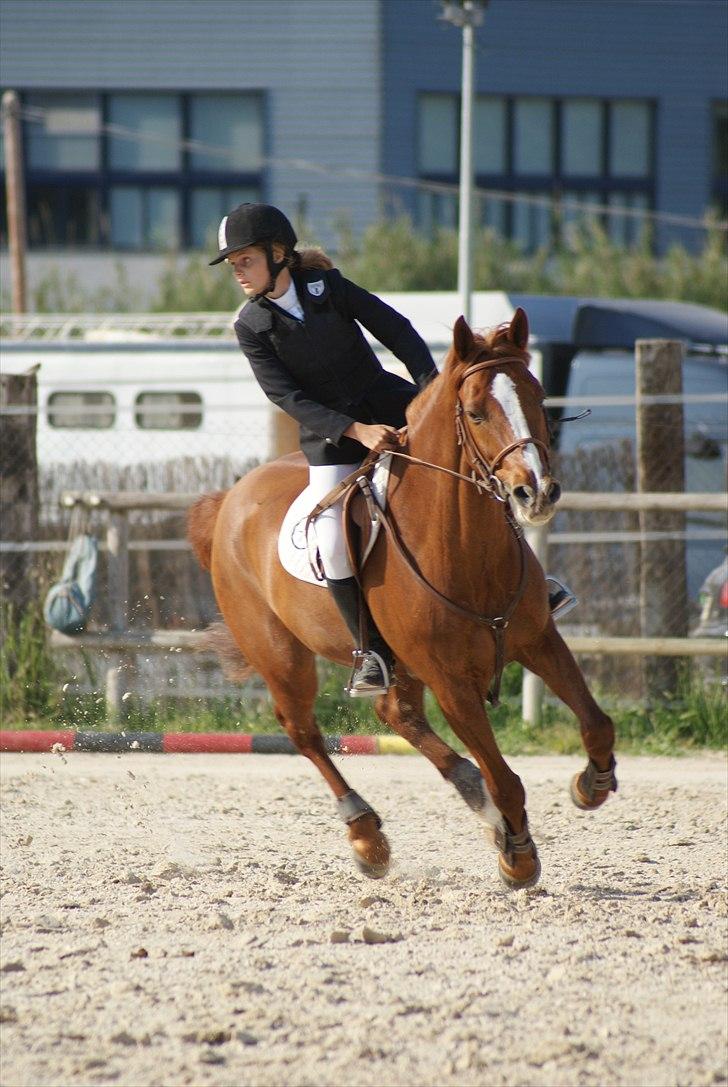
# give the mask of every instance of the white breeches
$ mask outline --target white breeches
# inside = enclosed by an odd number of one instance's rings
[[[340,580],[353,576],[353,571],[347,557],[342,520],[342,502],[340,501],[319,515],[315,522],[316,537],[321,560],[326,577],[330,579]],[[345,465],[309,465],[309,488],[314,505],[357,467],[357,463]]]

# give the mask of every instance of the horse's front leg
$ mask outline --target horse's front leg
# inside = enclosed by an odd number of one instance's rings
[[[616,764],[613,753],[615,738],[613,722],[600,708],[589,691],[580,669],[564,640],[551,619],[539,642],[518,654],[518,659],[531,671],[540,676],[549,687],[575,714],[579,721],[583,744],[589,757],[587,768],[572,779],[570,792],[572,800],[581,809],[592,810],[600,806],[617,787],[615,772]]]
[[[483,776],[487,796],[485,814],[486,821],[493,827],[495,843],[499,851],[499,873],[506,886],[516,889],[533,886],[540,877],[540,866],[537,851],[529,832],[525,803],[525,791],[520,779],[505,762],[497,746],[481,695],[476,687],[444,680],[432,684],[433,690],[451,727],[475,758]]]

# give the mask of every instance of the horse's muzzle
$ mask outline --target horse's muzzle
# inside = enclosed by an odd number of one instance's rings
[[[512,487],[507,487],[513,510],[517,518],[522,524],[535,526],[547,523],[553,516],[555,512],[555,507],[561,495],[561,487],[559,483],[550,477],[546,477],[538,489],[522,483]]]

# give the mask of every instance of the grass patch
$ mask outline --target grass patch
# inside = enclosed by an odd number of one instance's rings
[[[26,615],[7,632],[0,662],[3,728],[66,728],[104,731],[122,726],[107,724],[103,693],[62,695],[63,675],[45,647],[42,619]],[[685,754],[703,749],[724,750],[728,737],[725,688],[686,667],[681,673],[678,689],[670,700],[650,708],[640,704],[619,702],[604,692],[598,700],[615,722],[618,752],[638,754]],[[241,698],[208,701],[161,698],[149,704],[131,702],[122,727],[131,731],[280,733],[271,705],[265,700],[246,698],[244,689]],[[537,728],[524,722],[521,716],[522,668],[514,663],[504,671],[501,705],[488,711],[499,749],[507,756],[526,754],[581,754],[582,748],[578,726],[571,712],[557,701],[545,699],[541,723]],[[391,734],[377,717],[370,699],[349,699],[342,694],[348,670],[326,662],[319,662],[320,685],[315,708],[319,727],[326,734]],[[426,694],[426,712],[433,729],[457,751],[464,751],[431,693]]]

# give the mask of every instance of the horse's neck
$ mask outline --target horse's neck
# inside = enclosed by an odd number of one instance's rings
[[[487,561],[489,575],[497,581],[509,582],[511,569],[518,561],[518,545],[505,517],[503,505],[471,484],[435,470],[422,467],[406,466],[402,474],[400,498],[397,502],[396,516],[400,523],[407,523],[419,538],[437,538],[442,544],[429,558],[440,579],[451,586],[459,586],[466,590],[482,584],[484,567]],[[408,430],[408,452],[413,456],[470,477],[472,469],[456,437],[454,400],[443,390],[428,406],[426,411]]]

